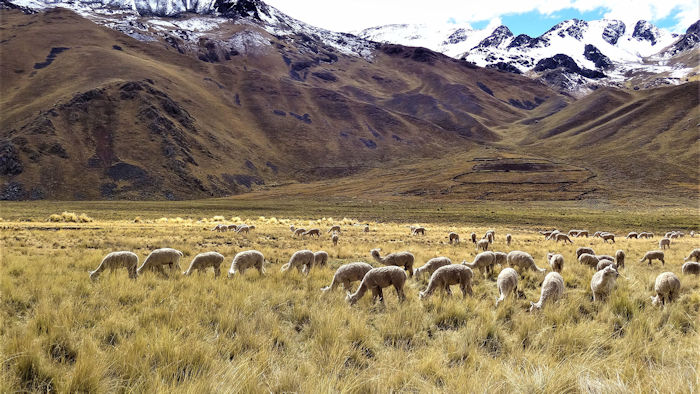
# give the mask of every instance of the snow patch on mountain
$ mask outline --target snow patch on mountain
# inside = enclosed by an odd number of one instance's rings
[[[215,33],[225,24],[229,23],[254,25],[275,36],[302,35],[313,37],[346,55],[372,59],[373,44],[348,33],[339,33],[311,26],[287,15],[259,0],[90,0],[11,0],[15,4],[39,10],[56,7],[68,8],[93,21],[124,33],[140,40],[149,41],[166,37],[171,32],[181,39],[194,43],[204,36]],[[253,46],[270,45],[269,39],[232,37],[232,43],[242,47],[249,53]]]
[[[549,58],[549,65],[560,64],[563,58],[555,56],[563,55],[573,60],[582,74],[563,80],[566,86],[575,83],[620,85],[633,73],[664,73],[677,83],[684,77],[693,72],[693,68],[683,64],[670,64],[669,57],[696,45],[699,40],[694,28],[689,28],[690,33],[680,37],[645,21],[639,21],[633,26],[627,26],[622,21],[606,19],[590,21],[572,19],[557,24],[539,37],[532,37],[522,34],[516,36],[504,25],[491,31],[475,30],[468,26],[462,27],[465,39],[452,42],[448,39],[458,28],[431,27],[422,25],[388,25],[363,30],[357,35],[372,40],[414,46],[423,46],[456,58],[463,58],[480,66],[531,75],[539,62]],[[576,72],[577,67],[563,67],[568,72]],[[598,70],[594,74],[586,70]],[[598,76],[591,80],[590,75]]]
[[[425,47],[452,57],[457,57],[478,44],[490,34],[487,30],[475,30],[469,24],[457,25],[453,24],[437,26],[422,24],[395,24],[365,29],[354,33],[359,37],[373,41],[419,47]]]

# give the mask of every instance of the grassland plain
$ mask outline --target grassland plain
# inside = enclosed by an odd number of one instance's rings
[[[119,392],[376,392],[399,391],[492,392],[698,392],[700,277],[680,275],[683,259],[700,241],[687,236],[674,242],[666,253],[666,265],[639,263],[644,252],[658,248],[658,232],[674,229],[698,229],[697,210],[679,208],[626,210],[614,207],[602,209],[557,205],[523,204],[521,209],[491,205],[433,205],[339,201],[331,203],[211,200],[199,202],[147,203],[99,202],[2,204],[0,283],[0,391]],[[488,228],[496,229],[495,251],[523,250],[531,253],[540,267],[546,267],[546,252],[559,252],[565,256],[564,276],[566,288],[563,299],[537,313],[528,313],[529,302],[538,300],[543,275],[527,272],[518,284],[522,294],[495,309],[497,270],[489,279],[475,274],[474,297],[447,296],[439,293],[423,303],[416,297],[428,279],[407,281],[407,302],[399,303],[394,291],[385,291],[386,305],[371,305],[369,296],[349,308],[340,289],[322,297],[320,288],[330,283],[335,268],[350,261],[371,261],[369,250],[379,246],[385,253],[409,249],[416,257],[416,267],[435,256],[449,256],[454,263],[473,259],[477,251],[467,239],[472,230],[481,236]],[[212,272],[185,278],[178,272],[166,279],[148,272],[133,282],[125,272],[106,273],[93,283],[86,272],[96,267],[104,255],[114,250],[132,250],[143,260],[152,249],[168,246],[184,251],[182,270],[197,253],[214,250],[226,255],[226,269],[237,251],[259,249],[269,262],[264,278],[251,271],[240,277],[214,279]],[[594,271],[575,262],[575,248],[589,245],[601,254],[613,254],[618,248],[627,251],[627,261],[612,297],[606,303],[592,303],[589,282]],[[599,239],[576,239],[567,246],[544,240],[535,229],[553,227],[616,231],[617,244],[605,244]],[[305,248],[329,252],[329,267],[313,269],[307,278],[295,271],[283,276],[278,270],[294,251]],[[650,305],[656,275],[671,270],[681,277],[682,291],[678,301],[661,309]],[[212,216],[223,215],[226,222],[243,222],[257,225],[249,235],[210,232]],[[88,223],[48,223],[48,215],[72,209],[95,219]],[[293,238],[288,225],[322,228],[321,239]],[[655,240],[625,240],[624,233],[648,229],[657,233]],[[332,223],[344,226],[339,243],[334,248],[326,231]],[[407,225],[417,223],[427,227],[427,236],[410,237]],[[464,240],[457,247],[447,244],[447,232],[456,230]],[[510,248],[505,245],[505,233],[514,234]],[[371,233],[363,233],[360,224],[370,223]]]

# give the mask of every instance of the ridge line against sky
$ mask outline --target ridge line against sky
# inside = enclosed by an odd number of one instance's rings
[[[493,29],[502,24],[508,26],[515,35],[526,34],[535,37],[540,35],[556,24],[564,20],[576,18],[584,20],[607,19],[618,19],[623,21],[631,32],[637,20],[645,20],[676,33],[682,33],[700,17],[700,6],[697,0],[612,0],[542,0],[526,1],[518,0],[480,1],[433,0],[429,2],[413,0],[265,0],[268,4],[293,17],[309,24],[331,30],[345,32],[355,32],[366,28],[391,24],[433,24],[437,27],[467,24],[476,29]]]

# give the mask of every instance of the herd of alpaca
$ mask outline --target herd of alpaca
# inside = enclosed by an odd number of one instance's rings
[[[496,285],[500,295],[496,302],[497,307],[509,294],[518,295],[519,272],[528,270],[544,275],[548,269],[538,267],[530,253],[517,250],[506,252],[487,251],[495,239],[495,230],[489,230],[479,241],[473,232],[469,238],[481,252],[470,262],[464,261],[455,265],[448,257],[435,257],[414,270],[415,256],[406,250],[381,256],[379,248],[372,249],[369,254],[381,267],[375,267],[365,262],[354,262],[341,265],[334,274],[330,285],[321,289],[323,293],[329,293],[342,284],[347,293],[346,301],[352,305],[362,298],[367,291],[371,291],[373,302],[377,299],[383,303],[383,289],[393,286],[400,301],[405,300],[404,285],[409,278],[429,277],[426,289],[419,292],[419,299],[429,298],[437,289],[451,295],[450,286],[459,284],[463,297],[473,294],[474,269],[478,269],[481,275],[491,275],[496,265],[502,266]],[[171,271],[181,270],[180,263],[183,253],[173,248],[155,249],[147,256],[142,265],[138,267],[138,256],[130,251],[109,252],[94,271],[90,271],[90,278],[95,281],[103,270],[126,269],[130,278],[135,279],[149,269],[167,277],[165,266]],[[619,249],[614,256],[598,255],[590,247],[580,247],[575,251],[578,263],[596,269],[590,282],[593,301],[605,301],[615,288],[620,269],[625,267],[625,252]],[[562,254],[548,253],[545,259],[551,271],[544,276],[539,301],[530,303],[530,311],[538,310],[562,297],[565,287],[562,273],[565,258]],[[307,276],[313,267],[322,267],[328,265],[329,255],[324,251],[299,250],[293,253],[288,262],[281,267],[281,272],[286,273],[294,268]],[[672,272],[662,272],[656,279],[654,288],[655,294],[651,298],[653,305],[663,305],[677,298],[681,285],[679,278]],[[249,268],[257,269],[260,275],[265,275],[265,259],[261,251],[247,250],[234,255],[227,277],[243,274]],[[210,251],[196,255],[183,275],[188,276],[195,271],[202,272],[209,268],[213,269],[215,277],[220,276],[220,267],[226,257],[216,252]],[[567,233],[552,230],[539,232],[548,240],[571,242],[571,238],[588,236],[588,230],[572,230]],[[681,269],[682,274],[700,275],[700,249],[693,249],[685,259]],[[248,233],[256,226],[244,225],[217,225],[212,231],[232,231]],[[658,260],[665,266],[663,249],[646,252],[639,262]],[[293,236],[321,236],[321,230],[316,228],[307,230],[290,226]],[[670,248],[671,240],[684,236],[683,232],[669,232],[661,239],[660,248]],[[326,232],[331,235],[333,245],[337,245],[341,227],[335,224]],[[625,239],[653,238],[653,232],[630,232]],[[596,232],[593,236],[614,243],[614,234],[606,232]],[[447,238],[452,245],[459,245],[459,234],[450,231]],[[425,235],[426,228],[418,226],[411,226],[411,235]],[[512,234],[506,234],[506,244],[511,245]],[[360,282],[358,288],[352,293],[352,282]],[[363,232],[369,232],[369,225],[364,225]]]

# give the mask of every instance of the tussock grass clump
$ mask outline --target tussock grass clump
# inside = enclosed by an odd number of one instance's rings
[[[65,211],[60,214],[54,214],[50,215],[48,220],[51,222],[63,222],[82,223],[86,223],[93,222],[92,218],[83,213],[79,214],[72,212]]]
[[[428,231],[424,237],[409,237],[406,224],[418,220],[372,222],[372,233],[364,233],[356,220],[324,213],[325,219],[247,214],[231,217],[230,223],[255,223],[256,230],[246,235],[209,231],[213,225],[190,226],[188,217],[203,218],[200,223],[215,222],[211,210],[181,212],[127,212],[118,220],[97,220],[90,228],[53,231],[38,230],[20,221],[0,235],[4,251],[0,263],[0,391],[116,392],[377,392],[400,391],[427,392],[693,392],[697,391],[697,356],[700,352],[698,317],[700,310],[700,280],[679,274],[683,258],[696,244],[689,236],[673,242],[664,267],[637,262],[643,253],[656,247],[657,240],[620,240],[613,246],[596,239],[574,239],[574,246],[544,241],[534,228],[431,223],[421,218]],[[449,246],[447,232],[482,234],[491,227],[499,234],[492,248],[497,251],[524,250],[542,267],[549,251],[563,254],[565,289],[562,299],[537,312],[528,313],[529,301],[538,301],[543,275],[527,271],[520,276],[517,296],[510,296],[496,309],[498,265],[489,278],[476,274],[473,283],[474,296],[463,299],[457,285],[452,287],[452,298],[439,290],[427,301],[418,301],[418,292],[425,289],[429,278],[409,279],[404,286],[407,299],[400,303],[393,288],[384,289],[385,304],[372,304],[369,295],[350,308],[341,289],[322,296],[320,289],[328,284],[339,265],[359,260],[376,265],[368,251],[379,246],[385,253],[409,250],[416,256],[415,268],[436,256],[448,256],[453,262],[472,261],[476,253],[471,242]],[[132,281],[125,271],[106,272],[94,283],[87,276],[108,252],[131,249],[142,261],[153,248],[172,247],[184,252],[183,270],[195,254],[212,250],[226,256],[221,270],[226,271],[236,253],[254,248],[266,255],[266,276],[251,271],[234,278],[168,272],[168,278],[149,272]],[[594,270],[575,261],[575,248],[592,246],[598,254],[612,254],[622,248],[629,258],[608,301],[593,303],[589,282]],[[326,250],[330,257],[327,267],[314,267],[307,277],[295,271],[283,276],[279,269],[297,249]],[[650,306],[654,280],[661,271],[676,271],[683,285],[678,300],[662,308]],[[325,231],[320,238],[293,238],[288,224],[324,226],[343,223],[343,244],[335,247]],[[512,233],[515,241],[509,249],[505,243],[504,233]]]

